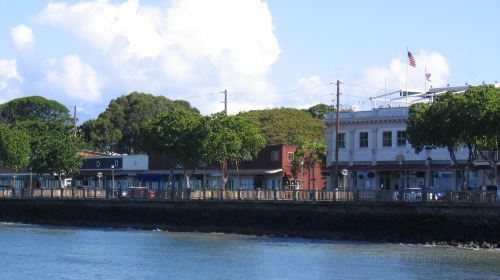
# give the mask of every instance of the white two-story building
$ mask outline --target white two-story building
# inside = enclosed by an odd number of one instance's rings
[[[442,190],[453,190],[461,188],[464,181],[456,167],[450,158],[449,153],[446,149],[425,150],[417,154],[406,139],[406,123],[408,116],[408,107],[387,107],[368,111],[346,112],[340,113],[339,144],[339,171],[349,174],[344,178],[339,178],[339,187],[343,188],[345,183],[347,189],[371,189],[400,190],[404,188],[430,186]],[[326,119],[327,129],[327,147],[328,151],[326,172],[330,173],[326,188],[330,189],[334,186],[335,160],[335,147],[336,115],[332,114]],[[494,185],[487,167],[476,164],[476,169],[467,173],[470,188],[486,185]],[[461,162],[465,162],[468,152],[465,148],[457,153],[457,159]]]

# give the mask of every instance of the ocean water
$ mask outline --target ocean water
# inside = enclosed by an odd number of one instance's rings
[[[500,279],[500,251],[494,251],[395,244],[264,237],[209,233],[181,233],[154,231],[55,227],[0,223],[0,279]]]

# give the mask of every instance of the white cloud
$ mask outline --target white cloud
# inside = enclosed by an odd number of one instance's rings
[[[82,62],[79,56],[75,55],[68,55],[59,59],[51,59],[46,62],[45,77],[40,86],[45,89],[52,90],[60,94],[63,99],[72,99],[95,102],[100,101],[101,97],[100,89],[102,83],[96,71],[89,65]]]
[[[4,82],[5,81],[12,79],[18,80],[18,81],[22,82],[22,78],[19,74],[17,70],[17,64],[16,60],[4,60],[0,59],[0,81]]]
[[[140,7],[138,0],[130,0],[123,3],[114,5],[105,0],[93,2],[81,2],[74,5],[69,5],[65,3],[49,3],[39,17],[43,21],[64,29],[69,32],[101,49],[106,52],[112,52],[115,44],[119,44],[122,39],[125,43],[125,55],[129,58],[154,58],[158,56],[164,45],[164,39],[158,30],[156,25],[158,21],[155,9],[149,9]]]
[[[410,91],[424,91],[425,81],[425,70],[427,67],[427,72],[431,74],[431,83],[427,83],[427,88],[431,85],[436,86],[434,87],[444,86],[450,74],[448,63],[445,57],[439,53],[435,52],[430,52],[422,49],[415,57],[417,66],[416,68],[409,66],[407,68],[407,60],[395,59],[391,60],[388,67],[379,67],[367,69],[364,73],[364,81],[367,85],[381,89],[385,88],[385,81],[388,89],[406,89],[406,82]],[[408,77],[405,75],[408,68]]]
[[[11,38],[13,43],[16,48],[24,48],[32,46],[34,43],[34,38],[33,33],[31,28],[23,24],[22,24],[15,27],[11,28]]]
[[[0,92],[1,96],[0,99],[0,103],[5,102],[14,97],[19,96],[19,85],[23,82],[23,78],[19,74],[17,68],[17,62],[15,59],[9,60],[0,59]]]
[[[94,46],[102,52],[104,66],[113,85],[121,89],[121,94],[128,90],[139,90],[161,92],[177,92],[177,96],[167,96],[171,98],[184,98],[179,92],[188,92],[192,94],[206,94],[208,89],[227,89],[231,92],[241,91],[252,92],[274,89],[265,76],[279,57],[280,51],[268,5],[259,0],[244,0],[240,1],[224,0],[205,1],[189,0],[173,0],[167,8],[143,5],[137,0],[129,0],[119,4],[111,3],[105,0],[99,0],[94,2],[82,2],[72,5],[64,3],[49,3],[39,15],[41,21],[62,29]],[[262,96],[258,99],[250,95],[235,95],[231,101],[243,104],[262,104]],[[219,101],[213,101],[214,106],[204,112],[214,112]],[[195,106],[203,105],[207,107],[205,102],[199,104],[197,100],[192,100]]]
[[[320,103],[330,104],[332,96],[333,85],[329,85],[321,80],[320,76],[316,75],[309,75],[311,76],[301,78],[298,82],[303,91],[294,93],[291,93],[291,97],[299,101],[300,107],[305,109],[311,107]]]
[[[406,86],[409,91],[423,92],[426,86],[428,90],[431,86],[436,87],[446,86],[450,73],[448,61],[441,53],[424,50],[420,50],[419,52],[414,54],[417,67],[407,66],[407,59],[392,59],[387,67],[376,67],[365,69],[362,80],[353,84],[357,83],[363,87],[350,87],[347,85],[347,91],[352,92],[358,97],[348,96],[344,98],[349,104],[358,109],[368,109],[368,105],[377,106],[381,105],[380,102],[375,104],[368,100],[369,97],[374,97],[388,92],[400,90],[406,90]],[[425,68],[430,75],[431,82],[425,82]],[[407,100],[401,100],[402,104]],[[392,98],[389,95],[388,99]]]
[[[409,91],[416,91],[423,92],[426,85],[428,90],[430,86],[437,87],[445,86],[450,75],[448,62],[444,56],[436,52],[421,50],[415,56],[417,67],[408,66],[408,82],[406,72],[407,70],[406,59],[392,59],[386,67],[374,67],[366,69],[361,78],[353,77],[345,77],[341,79],[340,92],[340,106],[344,108],[352,108],[356,110],[367,110],[372,106],[379,106],[383,103],[371,101],[369,97],[375,97],[393,91],[406,90],[406,80],[407,82]],[[334,101],[335,85],[330,86],[321,80],[321,77],[316,75],[301,78],[298,82],[299,86],[303,88],[303,92],[293,93],[288,97],[293,100],[299,100],[303,104],[302,108],[307,108],[320,103],[328,104]],[[425,83],[425,70],[427,67],[427,73],[431,73],[431,82]],[[397,96],[389,96],[387,100]]]
[[[166,18],[167,33],[166,31],[167,44],[179,46],[192,55],[207,57],[215,65],[227,63],[237,72],[254,75],[266,73],[279,56],[280,50],[277,40],[273,32],[272,17],[267,5],[258,0],[235,1],[229,0],[205,1],[185,0],[176,2],[168,12]]]

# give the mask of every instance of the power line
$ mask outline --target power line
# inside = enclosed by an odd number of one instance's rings
[[[348,83],[344,84],[343,85],[351,87],[363,88],[368,89],[383,91],[396,91],[396,90],[380,88],[378,88],[367,86],[357,84],[353,84]]]
[[[295,89],[288,90],[284,91],[270,92],[265,93],[261,92],[260,93],[254,92],[255,93],[250,92],[244,93],[246,92],[237,92],[234,94],[243,95],[264,95],[281,94],[306,91],[313,89],[321,88],[326,87],[332,85],[330,84],[322,84],[324,85],[320,85],[312,87],[307,88]]]
[[[339,93],[344,96],[352,97],[360,99],[365,99],[369,100],[370,98],[371,97],[366,97],[362,96],[354,95],[342,93]]]

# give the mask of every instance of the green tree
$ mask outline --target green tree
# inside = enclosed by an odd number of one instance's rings
[[[283,144],[287,145],[296,144],[303,139],[320,143],[326,143],[326,130],[325,123],[321,119],[315,118],[309,113],[303,110],[287,108],[283,108],[279,109],[258,110],[241,113],[244,115],[248,115],[254,117],[257,121],[261,130],[265,137],[267,145],[272,145]]]
[[[228,163],[232,162],[235,163],[245,160],[250,160],[259,153],[265,144],[264,138],[259,129],[255,120],[245,115],[229,116],[224,113],[215,113],[204,122],[203,129],[204,138],[202,142],[202,149],[205,159],[209,162],[219,164],[222,175],[223,189],[226,186],[228,178]]]
[[[31,97],[26,97],[15,99],[0,105],[0,122],[2,123],[13,124],[20,121],[46,121],[44,122],[57,121],[70,122],[71,120],[68,109],[63,105],[53,100],[48,100],[39,96],[29,96]]]
[[[55,130],[47,130],[37,137],[33,139],[31,145],[32,151],[32,155],[30,159],[30,165],[35,173],[40,174],[47,173],[57,175],[60,179],[64,175],[73,174],[79,170],[83,164],[83,157],[78,154],[80,146],[79,140],[68,132]]]
[[[254,117],[246,115],[239,115],[234,117],[235,125],[235,129],[238,134],[238,137],[241,139],[242,143],[240,151],[236,155],[236,157],[232,159],[237,171],[238,185],[241,186],[241,181],[239,169],[239,164],[243,161],[250,161],[257,156],[260,151],[264,148],[266,144],[266,140],[264,136],[261,132],[257,121]]]
[[[311,182],[311,168],[313,172],[313,181],[315,181],[314,175],[314,171],[318,163],[321,167],[325,166],[326,160],[326,151],[327,149],[325,144],[305,140],[300,142],[294,154],[294,157],[292,163],[292,173],[296,178],[299,171],[302,175],[303,171],[303,168],[306,168],[308,172],[308,181]],[[310,187],[310,184],[307,185]]]
[[[12,170],[16,171],[23,167],[28,167],[28,159],[29,159],[31,150],[30,149],[29,135],[15,128],[12,128],[4,124],[0,124],[0,166],[12,169]]]
[[[201,151],[202,133],[201,127],[202,121],[202,116],[196,111],[178,107],[161,113],[146,121],[143,131],[142,149],[150,153],[163,154],[170,156],[174,163],[178,163],[182,165],[184,172],[186,182],[186,186],[189,190],[190,175],[189,170],[196,169],[202,157]],[[173,173],[173,165],[169,177],[169,184],[170,186]]]
[[[482,124],[481,118],[476,115],[481,113],[475,110],[484,110],[477,106],[473,106],[469,98],[470,94],[454,94],[449,92],[440,96],[435,102],[415,104],[410,107],[407,128],[407,136],[409,141],[416,152],[420,152],[425,149],[445,148],[448,150],[450,157],[459,170],[464,181],[463,189],[467,189],[468,185],[467,173],[471,168],[476,157],[476,145],[478,138],[478,129]],[[465,164],[460,164],[457,159],[457,151],[462,148],[466,148],[468,155]]]
[[[84,138],[91,142],[92,146],[100,151],[107,151],[109,147],[115,146],[122,138],[122,131],[118,128],[113,125],[109,119],[101,118],[93,120],[89,120],[81,126],[81,131]]]
[[[475,134],[475,146],[476,150],[481,157],[489,163],[491,171],[491,177],[493,184],[498,186],[497,169],[497,165],[500,160],[500,93],[498,88],[488,85],[469,88],[464,94],[464,100],[467,102],[463,109],[472,113],[468,115],[474,125],[470,129],[469,133]]]
[[[311,114],[314,118],[319,118],[317,119],[325,120],[328,114],[335,113],[336,109],[332,106],[321,103],[304,110]],[[339,111],[342,112],[353,112],[353,108],[340,108]]]
[[[106,110],[98,116],[97,120],[91,120],[86,122],[81,126],[84,139],[98,149],[103,150],[109,145],[111,150],[118,153],[126,153],[133,154],[141,151],[141,138],[140,136],[141,130],[146,120],[156,115],[160,112],[170,110],[176,108],[183,108],[198,112],[196,109],[191,107],[187,101],[172,101],[163,96],[155,96],[151,94],[136,92],[131,93],[112,100]],[[96,130],[101,133],[95,133]]]

